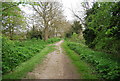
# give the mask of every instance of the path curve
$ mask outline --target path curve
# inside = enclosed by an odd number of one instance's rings
[[[61,46],[61,45],[64,41],[62,40],[54,44],[56,46],[56,50],[53,52],[48,54],[44,60],[42,64],[38,64],[36,68],[31,72],[29,72],[26,78],[29,79],[78,79],[80,78],[79,73],[77,73],[76,69],[73,64],[72,64],[70,59],[64,54],[62,49]]]

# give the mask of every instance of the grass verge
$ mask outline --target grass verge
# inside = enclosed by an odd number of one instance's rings
[[[96,72],[97,72],[98,75],[99,73],[99,78],[102,79],[113,79],[117,81],[120,79],[119,76],[120,78],[120,61],[116,59],[116,60],[111,57],[111,55],[106,53],[102,52],[95,51],[89,48],[85,45],[80,43],[71,42],[67,42],[67,45],[68,47],[79,55],[80,55],[80,58],[85,61],[85,62],[89,64],[93,67],[94,67]]]
[[[66,44],[66,43],[65,41],[62,45],[62,46],[64,49],[64,50],[68,56],[69,56],[73,63],[77,68],[77,69],[80,74],[80,79],[98,79],[96,74],[94,74],[94,68],[92,67],[88,64],[82,60],[81,60],[79,55],[76,54],[73,50],[69,49],[69,48]]]
[[[16,67],[14,71],[8,74],[2,76],[3,79],[21,79],[26,76],[28,72],[32,71],[36,66],[38,64],[42,63],[43,58],[45,58],[45,55],[53,51],[54,50],[56,49],[52,47],[55,47],[52,45],[53,46],[48,46],[41,51],[41,52],[37,54],[29,60],[21,64],[20,66]]]

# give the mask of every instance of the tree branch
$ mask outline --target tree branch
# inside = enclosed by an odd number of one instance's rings
[[[4,11],[15,6],[17,6],[22,2],[20,2],[16,4],[11,6],[4,9],[1,10]]]

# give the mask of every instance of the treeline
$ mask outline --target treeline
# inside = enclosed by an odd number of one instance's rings
[[[48,40],[48,38],[57,37],[64,37],[65,33],[70,25],[66,20],[63,14],[62,5],[61,3],[57,2],[35,2],[31,3],[19,2],[2,2],[2,34],[12,40],[19,39],[30,39],[35,38],[39,39]],[[26,7],[31,9],[33,13],[29,13],[31,14],[26,13],[24,9],[22,8],[26,8]],[[64,29],[66,30],[63,30]]]
[[[120,2],[97,2],[93,4],[92,8],[88,9],[86,13],[87,16],[85,18],[85,26],[86,28],[84,32],[83,32],[85,40],[86,40],[85,43],[91,48],[107,52],[109,53],[118,54],[120,53],[120,5],[119,7],[120,3]]]

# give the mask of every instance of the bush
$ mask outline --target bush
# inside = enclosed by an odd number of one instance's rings
[[[99,41],[95,46],[95,47],[97,50],[101,50],[107,53],[111,53],[115,55],[116,54],[118,54],[119,56],[120,50],[120,41],[119,43],[120,40],[115,40],[117,39],[110,37],[112,38],[108,38],[104,37],[100,40]],[[113,43],[113,41],[114,41],[114,42]]]
[[[119,79],[120,75],[120,65],[118,61],[117,60],[113,60],[113,57],[108,55],[108,54],[101,52],[94,51],[85,46],[85,45],[77,43],[73,43],[69,42],[68,45],[70,48],[71,49],[73,50],[81,56],[81,59],[83,59],[90,63],[94,66],[95,66],[98,73],[100,74],[101,78],[108,79]]]

